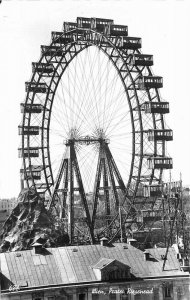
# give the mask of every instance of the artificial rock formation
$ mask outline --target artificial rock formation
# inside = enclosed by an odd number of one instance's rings
[[[11,214],[5,222],[0,236],[1,240],[0,248],[0,252],[23,250],[30,249],[32,244],[35,242],[39,242],[45,247],[55,247],[67,245],[69,243],[69,239],[68,235],[64,231],[63,227],[57,219],[50,212],[46,210],[43,200],[39,196],[33,189],[23,189],[18,198],[17,205],[13,210]]]

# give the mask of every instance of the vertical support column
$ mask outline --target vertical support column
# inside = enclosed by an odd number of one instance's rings
[[[105,202],[105,209],[106,215],[110,215],[110,207],[109,196],[108,183],[108,179],[107,168],[105,162],[105,158],[103,158],[103,173],[104,171],[103,175],[104,173],[103,177],[104,181],[103,179],[104,188]],[[108,222],[109,224],[109,221]]]
[[[64,173],[65,175],[65,170],[68,174],[68,158],[66,159],[65,157],[68,150],[68,146],[67,149],[67,150],[62,159],[61,163],[56,180],[55,181],[54,189],[53,190],[51,199],[49,203],[49,209],[51,209],[51,206],[54,205],[56,199],[58,198],[60,202],[61,210],[62,208],[62,204],[58,196],[57,192],[59,188],[63,175]],[[62,211],[61,214],[62,216]]]
[[[109,172],[110,182],[112,189],[115,200],[115,208],[118,213],[119,207],[119,201],[118,194],[116,188],[115,181],[114,177],[111,163],[110,158],[107,154],[106,156],[107,164]]]
[[[68,213],[68,232],[70,240],[71,245],[72,244],[74,237],[74,213],[73,209],[74,201],[74,184],[73,167],[73,154],[72,152],[74,145],[70,145],[70,159],[69,168],[70,186],[69,196]]]
[[[86,220],[89,234],[89,237],[92,244],[93,244],[95,240],[94,237],[94,233],[92,225],[91,219],[87,202],[86,197],[85,191],[83,185],[82,178],[80,173],[80,169],[78,163],[74,146],[74,144],[73,143],[72,150],[73,167],[73,171],[75,171],[76,179],[78,184],[79,194],[80,192],[81,199],[86,216]],[[74,222],[74,219],[73,220]]]
[[[163,294],[163,287],[161,286],[159,286],[159,300],[163,300],[164,299]]]
[[[135,298],[134,294],[131,293],[129,296],[130,298],[129,299],[131,300],[135,300]]]
[[[120,299],[120,294],[118,292],[116,295],[116,300],[120,300],[121,298]]]
[[[96,214],[97,209],[98,201],[99,190],[101,177],[102,169],[102,159],[103,161],[102,155],[102,151],[103,151],[101,146],[100,145],[99,154],[98,163],[97,168],[95,181],[94,190],[94,194],[93,201],[94,205],[93,205],[92,222],[92,228],[94,229]]]
[[[68,192],[68,165],[69,167],[68,159],[66,159],[65,162],[65,171],[63,185],[63,199],[61,204],[62,204],[61,218],[65,218],[66,214],[65,215],[66,207],[66,200]]]
[[[178,300],[178,290],[176,286],[174,286],[173,289],[173,300]]]
[[[166,220],[165,215],[165,202],[164,204],[165,200],[165,196],[162,200],[162,208],[163,218],[162,216],[163,220],[163,224],[164,236],[164,244],[166,248],[167,242],[166,229],[166,225],[165,218]]]
[[[87,296],[87,300],[92,300],[92,289],[88,289]]]
[[[169,243],[167,244],[172,245],[173,244],[171,232],[172,232],[172,222],[170,217],[171,215],[171,211],[172,213],[171,208],[171,195],[168,197],[168,217],[170,218],[169,221],[170,235],[169,237],[170,241],[169,240],[170,244]],[[171,194],[171,192],[169,193]],[[171,190],[171,187],[170,188]]]
[[[123,223],[121,209],[120,204],[119,207],[119,212],[120,226],[121,238],[121,242],[123,242]]]
[[[75,290],[75,293],[73,295],[73,300],[77,300],[77,294]]]

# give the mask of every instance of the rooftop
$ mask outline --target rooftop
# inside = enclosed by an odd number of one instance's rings
[[[98,280],[92,267],[95,266],[101,268],[106,264],[110,264],[112,261],[116,260],[122,264],[127,265],[130,269],[131,277],[134,281],[137,278],[149,278],[173,276],[181,276],[189,274],[180,270],[180,267],[175,250],[171,247],[169,250],[164,272],[162,269],[163,263],[163,255],[164,257],[167,250],[163,248],[147,249],[150,254],[148,260],[144,260],[144,255],[142,251],[130,245],[126,248],[124,243],[118,243],[111,246],[92,245],[78,246],[70,246],[66,247],[42,249],[43,250],[40,254],[36,254],[34,250],[29,250],[14,252],[1,253],[0,256],[1,270],[2,276],[1,278],[2,290],[7,290],[11,284],[14,285],[19,285],[21,289],[26,287],[28,288],[32,288],[51,285],[62,285],[98,282]]]

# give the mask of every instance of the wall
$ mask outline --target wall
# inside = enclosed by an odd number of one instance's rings
[[[100,283],[90,287],[86,287],[82,286],[75,288],[70,287],[64,288],[45,290],[41,293],[24,293],[18,292],[17,294],[11,293],[8,295],[1,295],[1,300],[64,300],[145,300],[185,300],[190,299],[189,277],[183,279],[181,278],[174,278],[158,280],[157,279],[144,281],[132,282],[114,283],[110,283],[105,284],[100,282]],[[170,297],[165,297],[165,289],[166,285],[171,286]],[[148,294],[134,294],[137,290],[141,291],[145,290],[149,290],[151,292]],[[122,290],[128,291],[128,293],[122,296]]]

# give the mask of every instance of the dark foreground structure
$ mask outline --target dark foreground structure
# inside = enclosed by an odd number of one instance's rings
[[[73,246],[54,248],[43,248],[41,244],[35,243],[32,250],[27,250],[16,252],[0,253],[1,273],[1,299],[28,300],[53,300],[58,299],[67,300],[97,300],[106,299],[117,300],[121,299],[138,300],[143,299],[150,300],[171,299],[175,300],[180,299],[190,299],[189,282],[189,267],[184,267],[179,261],[176,253],[174,249],[170,248],[163,268],[166,249],[162,248],[148,249],[144,252],[127,243],[117,243],[110,246],[106,245],[106,241],[104,238],[99,245]]]

